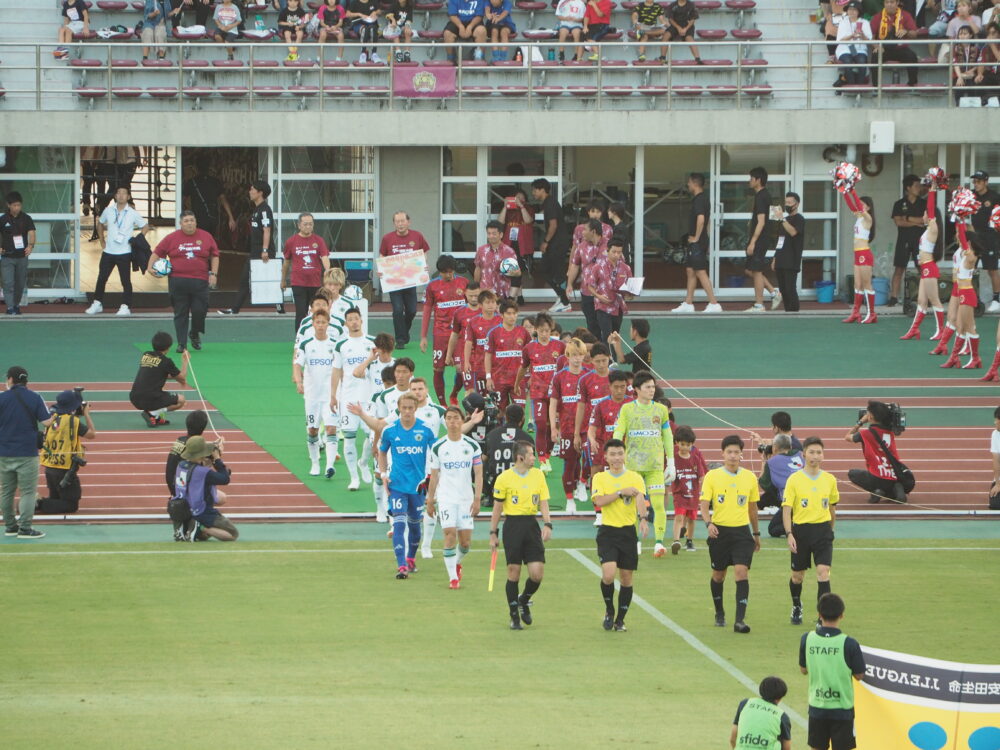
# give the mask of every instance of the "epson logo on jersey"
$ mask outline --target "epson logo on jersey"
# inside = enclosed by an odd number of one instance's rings
[[[519,358],[523,355],[520,351],[514,350],[505,350],[501,351],[497,351],[495,354],[495,358]]]
[[[740,745],[745,746],[749,745],[763,748],[767,748],[771,746],[771,740],[761,735],[748,732],[739,738],[738,743]]]
[[[472,469],[472,462],[468,460],[459,460],[457,461],[443,461],[441,464],[442,468],[447,470],[466,469]]]
[[[418,446],[395,446],[395,453],[403,455],[421,455],[425,452],[423,448]]]
[[[333,362],[333,358],[309,358],[307,361],[307,365],[312,366],[332,366]]]
[[[364,356],[358,356],[354,357],[348,357],[343,360],[349,365],[357,365],[363,363],[368,358]]]

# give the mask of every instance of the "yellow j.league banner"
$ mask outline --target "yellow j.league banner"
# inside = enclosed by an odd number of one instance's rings
[[[867,668],[865,678],[855,689],[856,728],[857,750],[1000,750],[1000,665],[965,664],[921,657],[862,646]]]

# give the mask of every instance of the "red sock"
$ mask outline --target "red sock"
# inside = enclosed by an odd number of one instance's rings
[[[445,391],[445,387],[444,370],[439,371],[434,371],[433,376],[433,382],[435,394],[437,396],[439,404],[446,404]]]

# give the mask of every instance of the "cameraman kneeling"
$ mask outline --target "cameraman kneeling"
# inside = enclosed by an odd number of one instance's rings
[[[759,508],[778,507],[778,511],[772,518],[768,527],[769,536],[777,538],[785,536],[781,507],[785,486],[791,474],[802,469],[805,465],[801,450],[793,447],[791,437],[785,433],[778,433],[771,444],[771,454],[765,464],[759,479],[760,495]]]
[[[235,541],[239,535],[236,527],[216,509],[225,503],[226,495],[217,487],[229,484],[231,472],[222,461],[223,438],[217,444],[207,443],[203,436],[192,436],[186,442],[177,471],[175,482],[175,496],[186,500],[195,523],[189,537],[190,541],[203,540],[210,537],[225,541]]]
[[[45,432],[40,463],[44,468],[49,497],[37,500],[35,512],[39,514],[52,514],[57,515],[77,512],[82,494],[82,489],[78,476],[78,469],[86,464],[81,440],[92,440],[97,434],[90,414],[89,405],[84,403],[80,391],[67,390],[60,393],[53,409],[53,420]]]
[[[850,482],[870,493],[869,503],[879,503],[883,496],[904,504],[907,500],[905,488],[898,480],[894,465],[899,463],[898,455],[893,427],[893,416],[888,404],[876,401],[869,401],[865,412],[844,439],[848,442],[862,444],[863,455],[866,463],[866,469],[852,469],[847,473]],[[890,453],[894,462],[886,455],[886,450]]]

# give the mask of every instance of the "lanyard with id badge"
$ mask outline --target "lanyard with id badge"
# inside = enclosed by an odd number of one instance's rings
[[[116,214],[115,224],[116,228],[115,239],[116,244],[125,244],[128,240],[128,236],[123,228],[123,223],[124,219],[128,218],[129,210],[127,207],[124,211],[119,212],[116,206],[115,210]]]

